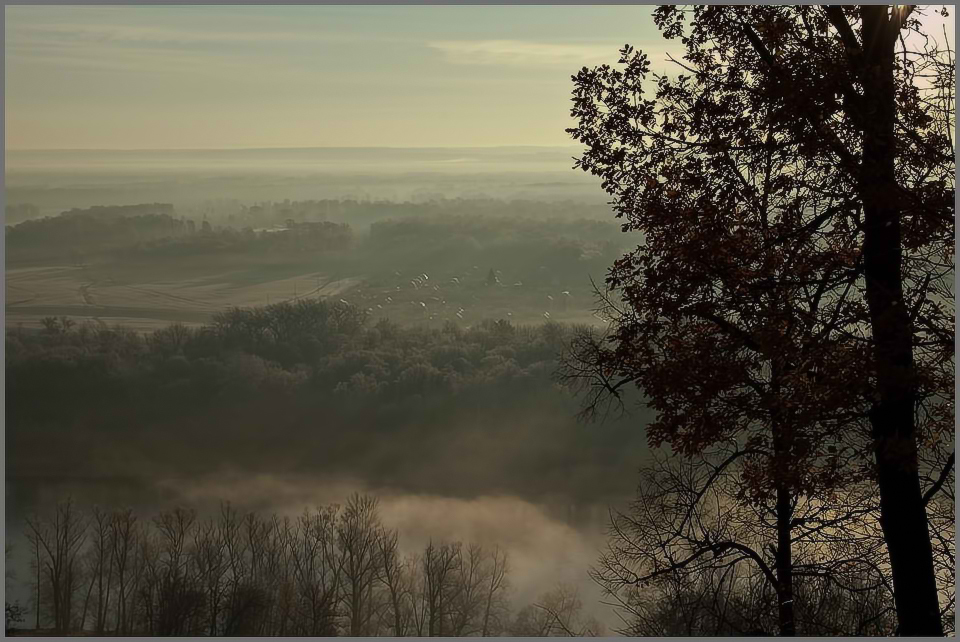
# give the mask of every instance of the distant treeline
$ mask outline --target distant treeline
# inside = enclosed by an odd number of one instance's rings
[[[502,216],[507,213],[524,218],[541,220],[604,219],[609,217],[609,208],[605,205],[594,205],[571,201],[504,200],[488,198],[440,198],[423,202],[359,201],[348,199],[341,200],[265,201],[249,206],[238,204],[234,213],[224,215],[222,206],[217,221],[233,226],[259,226],[284,223],[288,220],[302,221],[334,221],[364,227],[380,221],[415,217],[456,216],[477,217]]]
[[[88,210],[72,210],[55,217],[47,217],[28,220],[16,225],[7,225],[5,231],[8,260],[23,257],[39,258],[46,257],[77,260],[81,253],[100,252],[138,243],[189,234],[194,223],[172,217],[172,207],[164,204],[92,208]]]
[[[576,210],[556,204],[541,203],[455,200],[421,204],[401,203],[358,203],[350,201],[312,201],[242,207],[240,214],[215,222],[178,217],[170,204],[95,207],[84,210],[71,210],[54,217],[34,218],[5,228],[8,260],[43,259],[76,263],[97,259],[128,260],[225,253],[258,254],[320,253],[354,248],[354,229],[370,227],[375,242],[370,249],[378,252],[397,239],[425,250],[434,244],[457,252],[503,244],[521,238],[528,243],[553,244],[563,239],[571,247],[572,257],[598,255],[621,242],[618,225],[574,215]],[[578,244],[585,244],[582,252],[572,251]]]
[[[198,233],[192,220],[186,220],[187,234],[165,237],[147,242],[139,242],[119,250],[115,257],[121,259],[170,258],[230,253],[256,256],[265,255],[313,254],[349,250],[354,246],[354,235],[349,225],[330,222],[296,223],[289,221],[286,227],[257,230],[248,227],[241,230],[229,227],[214,228],[206,221],[202,222]]]
[[[164,266],[178,260],[177,269],[190,265],[193,270],[248,268],[252,263],[295,264],[309,270],[344,276],[363,275],[367,287],[394,287],[425,271],[449,284],[454,275],[475,285],[482,284],[491,266],[500,272],[502,286],[527,294],[527,299],[502,300],[501,307],[520,305],[540,306],[567,289],[585,305],[590,276],[598,281],[630,241],[614,223],[585,219],[528,218],[509,209],[507,204],[476,217],[457,214],[456,201],[450,201],[451,212],[428,214],[440,207],[411,206],[403,217],[375,222],[361,235],[345,223],[288,220],[280,227],[255,229],[213,225],[176,218],[166,213],[106,216],[102,213],[112,208],[96,208],[7,227],[6,243],[8,263],[104,266],[121,274],[141,266]],[[470,296],[457,304],[476,307]],[[489,303],[489,291],[477,296]],[[535,288],[546,288],[551,291],[535,292]]]
[[[115,258],[120,260],[153,257],[157,258],[212,254],[227,252],[257,254],[296,251],[324,251],[350,248],[352,240],[350,226],[328,222],[297,224],[290,220],[286,228],[263,230],[224,228],[215,228],[207,221],[197,222],[175,216],[171,205],[155,204],[135,206],[101,207],[65,212],[59,216],[33,219],[6,228],[7,249],[11,259],[47,259],[77,264],[93,259]]]
[[[397,532],[381,524],[376,497],[352,495],[343,506],[329,505],[305,511],[297,518],[241,513],[224,503],[218,514],[201,520],[194,511],[178,507],[147,518],[127,509],[81,511],[68,499],[45,514],[28,518],[27,538],[33,563],[30,608],[8,604],[7,628],[26,625],[58,634],[85,632],[101,635],[246,636],[490,636],[603,635],[603,629],[593,618],[584,618],[577,593],[562,585],[541,595],[537,602],[511,612],[509,559],[501,547],[432,541],[419,551],[406,551]]]

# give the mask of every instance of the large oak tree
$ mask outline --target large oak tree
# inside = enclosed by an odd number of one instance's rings
[[[600,176],[625,229],[643,233],[643,244],[612,267],[607,284],[621,296],[609,344],[591,352],[608,393],[629,380],[642,388],[659,416],[649,429],[650,439],[689,454],[726,438],[771,446],[770,466],[754,471],[754,488],[783,488],[788,493],[815,492],[849,475],[867,474],[876,482],[901,634],[942,634],[937,589],[917,454],[919,441],[951,440],[953,427],[954,229],[953,62],[922,36],[919,12],[910,7],[699,6],[686,11],[667,5],[656,10],[654,19],[666,38],[681,38],[686,51],[677,78],[651,76],[647,57],[627,46],[621,53],[622,70],[605,65],[575,75],[573,137],[588,146],[577,166]],[[869,426],[861,453],[871,455],[866,469],[836,443]]]

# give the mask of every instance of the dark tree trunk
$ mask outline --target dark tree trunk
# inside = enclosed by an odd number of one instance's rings
[[[920,488],[914,418],[915,395],[913,378],[912,325],[904,300],[901,273],[902,257],[900,209],[895,170],[895,90],[893,70],[894,48],[899,28],[886,6],[863,6],[863,55],[860,69],[864,96],[864,122],[863,155],[859,183],[864,210],[864,276],[875,349],[877,396],[871,415],[880,496],[881,524],[889,552],[900,635],[943,635],[928,527]]]
[[[777,490],[776,510],[777,514],[777,536],[776,565],[779,627],[781,636],[796,636],[794,617],[791,533],[791,526],[793,510],[791,494],[786,485],[780,484]]]
[[[794,616],[792,551],[791,532],[793,517],[793,497],[792,488],[794,480],[789,473],[788,463],[791,459],[791,433],[780,420],[779,410],[774,408],[771,424],[774,455],[776,498],[776,529],[777,541],[775,553],[776,591],[778,602],[778,615],[779,631],[781,636],[796,636],[796,630]],[[780,359],[774,358],[771,362],[771,390],[778,399],[783,391],[781,385],[783,373],[786,369]]]

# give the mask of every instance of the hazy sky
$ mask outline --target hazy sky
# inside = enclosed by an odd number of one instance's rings
[[[664,58],[668,47],[677,54],[678,43],[663,41],[652,22],[652,6],[540,6],[5,6],[5,120],[7,149],[108,149],[357,146],[476,146],[569,144],[571,75],[584,65],[616,61],[618,48],[627,42],[649,53],[656,72],[674,69]],[[955,20],[930,15],[931,32],[939,34],[944,21],[952,41]]]
[[[616,61],[618,48],[627,42],[655,53],[667,47],[653,25],[650,6],[167,6],[163,7],[73,6],[9,6],[5,8],[5,120],[7,149],[121,148],[203,148],[317,146],[443,146],[562,145],[571,143],[563,130],[570,125],[570,76],[584,65]]]

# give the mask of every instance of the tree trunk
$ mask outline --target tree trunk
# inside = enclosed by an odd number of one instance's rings
[[[777,516],[777,536],[776,565],[779,627],[781,636],[796,636],[794,617],[791,532],[792,513],[793,509],[791,493],[785,484],[779,484],[777,490],[776,508]]]
[[[95,583],[96,578],[92,576],[83,604],[80,621],[78,625],[78,631],[83,632],[85,628],[85,624],[89,606],[90,596],[92,593],[92,589]]]
[[[402,618],[401,605],[395,588],[391,583],[390,588],[391,598],[394,615],[394,628],[393,637],[404,637],[405,633]]]
[[[792,551],[791,532],[793,516],[792,487],[793,478],[789,473],[787,464],[791,459],[791,432],[781,420],[779,411],[775,408],[772,412],[771,422],[772,440],[774,455],[776,498],[776,528],[777,542],[775,551],[776,591],[778,603],[778,619],[780,636],[796,636],[796,631],[794,616]],[[782,376],[786,369],[780,359],[775,357],[771,361],[771,389],[776,398],[782,398]],[[783,307],[779,301],[775,309],[779,312]]]
[[[928,525],[920,488],[914,418],[915,395],[913,378],[912,325],[905,305],[902,284],[901,213],[895,171],[896,144],[894,130],[895,116],[894,47],[900,27],[887,6],[863,6],[863,52],[861,76],[864,93],[864,138],[859,187],[864,209],[864,272],[876,363],[877,398],[870,415],[880,494],[881,524],[889,552],[900,635],[943,635]]]
[[[481,637],[489,637],[489,627],[492,603],[493,595],[492,589],[487,596],[482,626]]]

